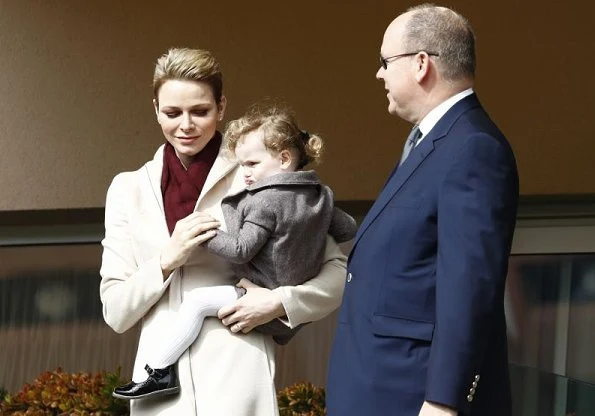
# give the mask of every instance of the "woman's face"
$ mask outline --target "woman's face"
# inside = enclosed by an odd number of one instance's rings
[[[184,166],[188,167],[194,156],[199,153],[214,136],[219,122],[223,117],[226,102],[225,97],[221,97],[221,102],[217,105],[211,88],[206,82],[181,80],[167,80],[160,88],[158,94],[158,101],[154,99],[154,104],[158,122],[161,126],[165,138],[173,147],[178,157]]]

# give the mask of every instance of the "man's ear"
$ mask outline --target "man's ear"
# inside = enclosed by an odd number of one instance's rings
[[[289,150],[285,149],[286,150],[282,150],[279,154],[279,158],[281,163],[281,168],[285,170],[291,168],[293,159],[291,152]]]
[[[430,59],[429,55],[425,52],[420,52],[415,58],[416,71],[415,76],[416,81],[419,83],[424,79],[425,79],[429,72]]]

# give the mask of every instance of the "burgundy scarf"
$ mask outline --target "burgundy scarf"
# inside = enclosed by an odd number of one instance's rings
[[[173,147],[170,143],[166,143],[164,149],[163,168],[161,182],[161,188],[164,204],[165,215],[168,228],[171,235],[178,221],[192,213],[206,180],[208,174],[213,165],[218,154],[222,139],[220,133],[216,131],[215,135],[197,155],[186,170],[177,156]]]

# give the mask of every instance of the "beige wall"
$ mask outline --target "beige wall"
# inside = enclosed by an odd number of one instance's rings
[[[292,105],[305,129],[322,133],[327,138],[328,152],[325,163],[318,168],[324,180],[333,186],[338,199],[373,199],[399,153],[408,126],[386,113],[386,99],[382,84],[374,79],[382,33],[392,17],[411,3],[384,0],[374,1],[206,2],[173,0],[161,1],[0,0],[0,210],[61,208],[102,206],[107,186],[115,173],[136,168],[151,156],[162,140],[152,112],[150,85],[153,61],[171,45],[210,48],[222,62],[230,106],[227,118],[239,116],[252,101],[273,96]],[[570,2],[544,0],[485,2],[453,0],[449,3],[472,19],[478,38],[478,90],[480,98],[512,143],[518,158],[523,194],[595,193],[594,137],[589,125],[595,109],[594,84],[583,82],[592,68],[592,18],[595,6],[578,8]]]

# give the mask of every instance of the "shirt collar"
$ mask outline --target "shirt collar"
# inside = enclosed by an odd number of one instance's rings
[[[419,124],[419,128],[423,136],[418,140],[417,144],[419,144],[443,116],[446,112],[458,102],[464,98],[474,93],[473,88],[469,88],[451,97],[444,101],[429,112],[423,119]]]

